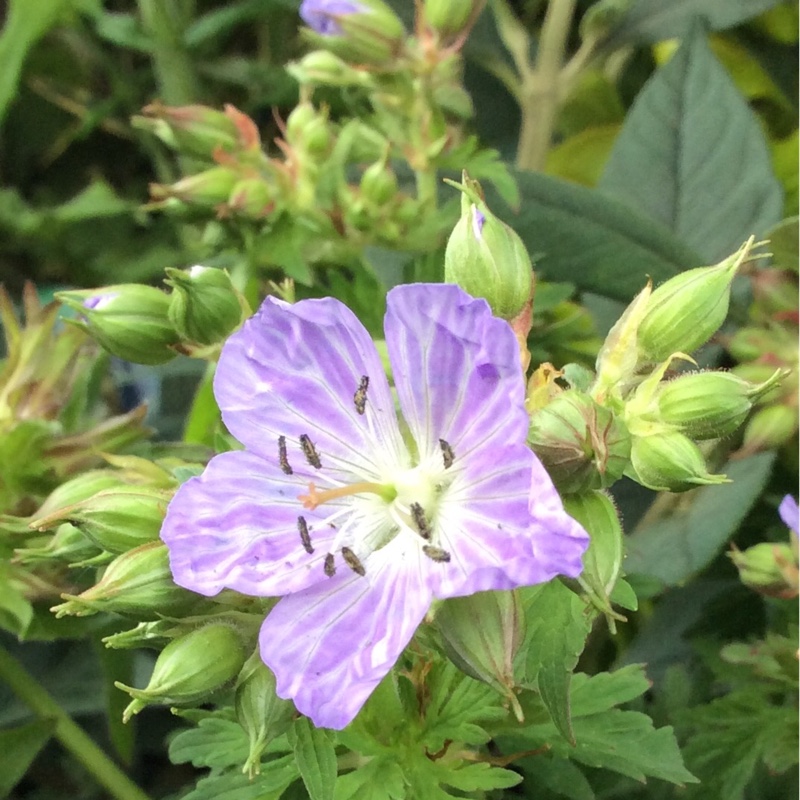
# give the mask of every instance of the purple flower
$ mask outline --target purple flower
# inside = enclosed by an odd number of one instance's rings
[[[277,691],[321,727],[346,727],[404,649],[435,599],[541,583],[558,574],[578,576],[588,536],[565,512],[553,484],[525,442],[529,424],[517,342],[507,323],[492,316],[487,302],[471,298],[455,285],[398,286],[388,294],[385,334],[404,423],[399,425],[392,393],[370,335],[347,307],[333,299],[306,300],[290,305],[272,298],[224,345],[213,386],[226,426],[247,448],[214,457],[203,474],[184,483],[170,505],[162,531],[177,584],[210,596],[226,587],[255,596],[285,595],[267,616],[260,633],[261,656],[277,677]]]
[[[781,502],[779,506],[779,513],[782,520],[790,529],[796,533],[800,533],[800,512],[798,508],[798,502],[790,495],[786,495]]]
[[[347,15],[365,12],[369,10],[353,0],[303,0],[299,10],[299,14],[305,23],[317,33],[326,36],[341,36],[343,32],[339,22],[339,17]]]

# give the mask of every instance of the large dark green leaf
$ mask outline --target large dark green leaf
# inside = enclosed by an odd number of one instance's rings
[[[25,774],[28,768],[36,756],[48,741],[55,727],[55,721],[47,719],[41,719],[18,727],[0,731],[0,798],[7,798],[14,787]]]
[[[632,42],[650,42],[683,36],[696,18],[703,17],[712,30],[721,30],[735,26],[778,4],[781,0],[636,0],[609,33],[603,44],[605,48],[613,49]]]
[[[697,25],[672,59],[651,78],[638,97],[614,145],[599,186],[605,192],[658,220],[711,263],[733,252],[750,234],[763,234],[782,218],[782,189],[772,170],[767,144],[757,120],[747,104],[707,45],[705,32]]]
[[[499,213],[519,234],[535,261],[537,272],[544,280],[572,282],[582,290],[588,290],[604,296],[626,301],[641,289],[649,276],[655,281],[662,281],[685,269],[701,265],[703,259],[662,226],[626,205],[597,191],[539,174],[517,173],[522,207],[518,214],[503,209],[503,202],[487,187],[487,199],[491,208]]]

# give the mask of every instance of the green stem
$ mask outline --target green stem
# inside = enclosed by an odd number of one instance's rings
[[[196,102],[199,96],[194,69],[183,39],[183,28],[180,10],[174,0],[138,0],[138,6],[143,28],[150,38],[153,47],[152,58],[161,101],[168,105],[183,105]]]
[[[14,693],[30,707],[38,718],[55,720],[54,736],[94,777],[116,800],[150,800],[147,796],[69,716],[50,695],[24,668],[24,667],[0,645],[0,678],[7,683]]]
[[[535,70],[523,79],[521,98],[522,123],[518,146],[516,164],[519,169],[542,170],[550,146],[561,94],[560,70],[562,65],[567,40],[577,0],[550,0],[541,32]]]

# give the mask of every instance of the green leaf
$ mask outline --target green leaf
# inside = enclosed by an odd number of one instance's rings
[[[515,772],[510,770],[494,767],[486,763],[475,763],[467,764],[463,762],[457,767],[449,762],[434,762],[443,769],[439,779],[440,783],[468,792],[481,791],[489,791],[495,789],[509,788],[521,782],[522,776]]]
[[[13,788],[23,777],[36,756],[50,739],[55,727],[55,721],[47,719],[40,719],[15,728],[0,731],[0,798],[8,797]]]
[[[609,33],[603,44],[604,48],[615,49],[632,42],[653,42],[684,36],[698,17],[703,17],[712,30],[721,30],[736,26],[778,4],[781,0],[669,0],[636,0]]]
[[[724,470],[733,483],[699,488],[681,496],[667,495],[660,497],[629,538],[625,568],[629,575],[642,574],[658,578],[665,586],[673,586],[683,582],[710,563],[722,547],[733,535],[749,510],[759,497],[769,478],[775,454],[767,452],[729,463]]]
[[[327,732],[314,727],[307,718],[303,717],[296,720],[288,732],[289,741],[293,748],[298,768],[311,800],[333,800],[337,778],[337,761],[333,742]]]
[[[502,201],[490,187],[485,187],[488,205],[519,234],[535,261],[538,276],[545,280],[572,282],[582,290],[625,301],[629,300],[643,287],[649,275],[656,283],[688,268],[702,265],[702,258],[660,224],[597,191],[539,174],[516,173],[521,199],[521,209],[518,215],[503,209]]]
[[[578,767],[568,760],[553,757],[552,754],[527,757],[521,760],[518,765],[524,769],[526,781],[532,785],[546,788],[558,795],[573,800],[595,800],[595,794],[590,783]]]
[[[640,696],[649,689],[651,685],[645,674],[643,665],[632,664],[610,673],[601,673],[591,677],[582,673],[574,674],[571,690],[571,706],[573,718],[590,715],[607,711],[618,705],[628,702]]]
[[[335,786],[334,800],[402,800],[406,797],[405,784],[402,771],[394,760],[394,756],[384,756],[370,760],[365,766],[339,777]]]
[[[180,800],[278,800],[288,786],[299,777],[293,756],[288,755],[281,758],[262,763],[260,774],[252,779],[247,775],[238,770],[210,776],[200,780],[194,790],[183,796]]]
[[[232,767],[241,767],[247,759],[249,751],[249,741],[246,733],[237,722],[219,717],[210,717],[199,721],[197,726],[180,732],[170,742],[168,751],[170,760],[175,764],[191,763],[196,767],[207,767],[213,770],[221,770]]]
[[[758,121],[707,44],[704,30],[698,24],[670,61],[651,78],[637,98],[616,141],[599,185],[604,192],[649,215],[669,229],[712,264],[734,251],[749,234],[762,234],[782,218],[782,191],[772,169],[768,147]]]
[[[584,602],[556,579],[528,594],[523,593],[528,631],[525,648],[528,654],[526,666],[526,679],[530,682],[535,680],[542,699],[557,729],[566,740],[574,744],[574,737],[570,717],[570,684],[572,673],[590,630],[590,620]]]

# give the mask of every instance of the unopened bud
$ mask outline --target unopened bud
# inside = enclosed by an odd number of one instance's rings
[[[79,527],[81,531],[99,547],[111,553],[122,553],[146,543],[158,539],[160,530],[172,492],[152,489],[141,486],[119,486],[118,488],[105,490],[77,504],[58,510],[47,516],[31,521],[31,527],[41,530],[49,528],[67,521]]]
[[[631,452],[631,468],[627,475],[646,487],[658,491],[681,492],[702,485],[713,485],[729,482],[725,475],[715,475],[708,472],[702,452],[688,437],[678,432],[667,432],[633,437]]]
[[[299,61],[288,65],[287,70],[300,84],[316,86],[325,86],[344,87],[362,85],[369,81],[368,73],[355,69],[333,53],[323,50],[317,50],[306,55]]]
[[[745,420],[755,401],[779,382],[784,375],[783,371],[777,370],[761,385],[752,384],[729,372],[713,371],[684,375],[660,385],[657,395],[658,410],[661,421],[676,426],[693,440],[702,440],[724,437],[736,431]]]
[[[194,265],[189,270],[167,269],[168,283],[174,290],[170,298],[169,319],[184,340],[202,345],[209,345],[221,342],[240,324],[243,314],[243,299],[233,285],[226,270]]]
[[[570,390],[557,395],[547,406],[533,413],[528,439],[532,448],[541,460],[554,483],[562,493],[573,493],[610,486],[622,476],[629,463],[630,449],[630,437],[624,424],[607,408],[600,406],[587,396],[575,390]]]
[[[152,675],[146,688],[140,690],[115,681],[117,688],[127,692],[134,698],[122,714],[124,723],[149,704],[176,705],[195,705],[206,701],[209,696],[233,680],[239,672],[245,660],[245,655],[239,635],[229,625],[213,623],[197,629],[167,644],[156,661]]]
[[[249,754],[243,770],[249,773],[251,777],[259,773],[261,757],[271,741],[285,732],[290,725],[294,714],[294,708],[292,702],[279,698],[276,694],[276,679],[271,670],[265,665],[256,650],[244,665],[238,679],[235,693],[234,706],[237,720],[249,737]]]
[[[211,160],[217,148],[230,152],[234,151],[238,145],[237,129],[232,119],[223,112],[203,105],[195,105],[172,107],[156,102],[145,107],[142,112],[147,116],[144,120],[138,119],[138,127],[148,127],[169,145],[183,153]],[[146,123],[162,123],[160,126]]]
[[[436,611],[435,621],[448,655],[459,668],[467,674],[494,687],[509,699],[519,719],[522,713],[515,695],[517,658],[525,636],[525,617],[516,591],[487,591],[468,596],[447,599]]]
[[[113,470],[90,470],[68,480],[60,485],[51,493],[33,516],[38,519],[48,516],[59,510],[87,499],[104,490],[115,488],[121,485],[120,474]]]
[[[728,312],[731,284],[738,268],[749,254],[753,244],[752,237],[739,251],[715,266],[690,269],[668,280],[654,291],[648,303],[647,309],[638,331],[638,345],[643,358],[650,361],[663,361],[676,352],[690,353],[707,342],[723,323]]]
[[[276,198],[275,190],[262,177],[256,178],[246,178],[236,182],[228,199],[226,206],[227,210],[234,212],[250,219],[260,220],[265,218],[274,210]]]
[[[348,62],[355,64],[383,65],[390,61],[399,53],[406,36],[403,24],[391,8],[380,0],[303,0],[300,9],[300,15],[305,23],[317,34],[314,39],[317,44],[330,50]]]
[[[371,165],[364,171],[359,186],[361,195],[368,204],[379,208],[385,205],[396,196],[398,189],[397,177],[391,168],[382,160]]]
[[[795,435],[798,429],[798,419],[797,408],[782,404],[773,404],[756,410],[746,425],[743,443],[743,451],[752,452],[778,448],[790,441]]]
[[[440,37],[447,39],[458,35],[472,21],[484,4],[483,0],[424,0],[424,18],[429,27],[438,33]]]
[[[445,281],[456,284],[474,297],[485,298],[496,316],[509,320],[517,316],[529,301],[533,283],[533,270],[530,258],[520,237],[490,211],[481,198],[480,185],[464,174],[461,185],[453,184],[462,191],[461,216],[447,243],[445,254]]]
[[[765,354],[772,352],[775,342],[775,337],[773,331],[764,328],[742,327],[726,341],[726,348],[735,359],[740,362],[754,361]]]
[[[798,560],[796,551],[790,544],[761,542],[743,551],[735,549],[728,554],[737,568],[742,582],[750,588],[766,596],[788,599],[797,597],[800,580],[798,576]]]
[[[238,173],[226,166],[214,166],[202,172],[184,178],[171,185],[158,184],[154,183],[150,185],[150,193],[153,200],[160,201],[171,199],[176,199],[185,203],[206,208],[212,208],[227,201],[236,183],[239,179]]]
[[[101,290],[71,291],[57,293],[56,299],[81,314],[81,319],[73,322],[86,330],[101,346],[112,354],[132,362],[152,365],[164,363],[172,359],[176,354],[170,347],[178,341],[178,335],[168,318],[169,300],[168,296],[156,288],[137,284],[123,284],[105,287]]]
[[[302,102],[288,115],[285,134],[287,143],[294,148],[316,159],[324,158],[330,150],[332,139],[331,129],[326,114],[318,111],[309,102]]]
[[[15,549],[14,562],[26,565],[33,565],[38,563],[58,561],[70,564],[92,558],[98,554],[98,549],[78,528],[69,523],[60,524],[45,546]]]
[[[84,616],[102,612],[108,612],[132,616],[141,620],[156,619],[164,615],[178,615],[202,600],[196,595],[176,585],[173,580],[169,565],[169,555],[166,545],[159,542],[151,542],[122,554],[109,564],[99,582],[79,595],[62,595],[66,602],[52,609],[58,618],[67,615]]]
[[[141,622],[133,628],[103,637],[102,642],[107,648],[116,649],[129,649],[148,648],[161,650],[173,639],[182,632],[180,624],[171,619],[158,619],[153,621]]]

